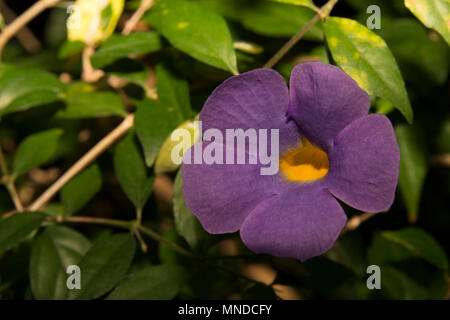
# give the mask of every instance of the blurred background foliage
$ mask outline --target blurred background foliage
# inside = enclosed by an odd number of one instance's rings
[[[0,140],[8,172],[2,168],[4,186],[0,190],[0,213],[4,214],[0,223],[0,298],[5,299],[280,299],[448,299],[450,295],[448,268],[450,217],[450,145],[448,0],[419,1],[341,0],[332,11],[331,16],[353,19],[362,25],[335,18],[314,25],[275,67],[287,80],[294,65],[305,61],[316,60],[339,65],[371,94],[372,112],[387,113],[395,127],[402,155],[399,186],[395,203],[388,212],[381,213],[341,236],[331,252],[305,262],[254,254],[244,247],[238,234],[215,236],[207,234],[183,202],[180,172],[167,159],[172,146],[167,139],[174,129],[182,125],[193,132],[192,121],[213,89],[231,75],[263,66],[287,40],[312,19],[324,1],[292,0],[161,0],[148,11],[129,35],[119,33],[141,1],[126,1],[120,20],[112,8],[101,13],[107,29],[111,20],[118,19],[116,32],[96,43],[97,48],[91,59],[93,68],[104,70],[104,75],[95,82],[84,82],[82,56],[85,44],[66,31],[67,7],[73,3],[65,1],[39,15],[5,47],[0,68]],[[56,197],[39,212],[14,214],[14,205],[8,192],[13,181],[21,202],[27,207],[75,162],[130,114],[135,112],[134,128],[61,189]],[[36,1],[1,1],[1,30]],[[69,292],[66,287],[66,266],[79,263],[82,271],[83,290]],[[368,290],[366,267],[372,264],[381,266],[382,290]],[[381,29],[370,31],[365,27],[368,18],[367,7],[375,4],[381,8]],[[121,225],[76,224],[76,216],[120,220]],[[135,217],[146,228],[136,230]],[[354,50],[362,54],[363,62],[358,62]],[[346,207],[349,217],[359,214]]]

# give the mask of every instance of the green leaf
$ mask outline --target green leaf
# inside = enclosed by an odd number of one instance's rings
[[[8,250],[16,246],[28,236],[32,232],[39,227],[44,220],[45,216],[39,213],[35,212],[25,212],[18,214],[16,214],[6,219],[0,219],[0,257]]]
[[[269,1],[263,1],[246,10],[245,10],[242,21],[243,25],[248,29],[257,33],[268,36],[287,37],[295,34],[317,14],[315,12],[307,8],[281,3],[277,3]],[[323,39],[323,32],[317,23],[305,34],[305,39],[315,40],[319,40]]]
[[[160,265],[156,266],[152,266],[129,275],[119,283],[119,284],[115,289],[108,297],[109,300],[169,300],[175,297],[186,283],[189,277],[189,275],[186,269],[180,266],[172,265]]]
[[[290,4],[294,5],[307,7],[311,9],[316,10],[318,9],[314,4],[312,0],[269,0],[272,1],[282,3]]]
[[[43,164],[50,159],[55,152],[58,145],[58,141],[63,132],[61,129],[53,129],[31,135],[24,140],[19,146],[14,158],[13,169],[13,174],[17,176]]]
[[[325,24],[325,33],[328,45],[333,57],[337,64],[359,84],[359,86],[371,94],[385,99],[391,101],[394,105],[405,117],[411,123],[413,118],[413,113],[403,79],[395,60],[384,40],[368,29],[364,26],[350,19],[333,17],[334,18],[328,18]]]
[[[137,104],[137,110],[135,116],[135,124],[136,132],[144,151],[146,165],[151,168],[158,154],[160,148],[164,141],[181,122],[181,117],[177,110],[175,110],[173,106],[164,105],[158,101],[146,99]]]
[[[84,42],[80,41],[67,41],[62,44],[58,53],[58,57],[61,59],[67,58],[77,54],[81,54],[85,46]]]
[[[41,300],[58,300],[67,299],[69,294],[67,287],[67,267],[70,265],[77,265],[90,246],[90,242],[83,235],[72,229],[62,226],[50,226],[34,241],[31,254],[30,269],[31,287],[34,297]],[[83,269],[81,278],[83,280]]]
[[[192,117],[192,112],[189,94],[189,87],[187,81],[178,77],[166,64],[158,64],[156,68],[157,74],[157,86],[158,98],[161,104],[173,109],[178,116],[180,121],[188,119]]]
[[[388,298],[392,299],[415,300],[420,300],[427,299],[427,293],[425,288],[412,279],[406,274],[389,265],[381,265],[382,281],[382,289],[385,289]]]
[[[80,173],[64,186],[61,192],[61,198],[64,209],[63,215],[68,216],[72,215],[80,209],[96,194],[100,191],[102,183],[101,173],[97,165],[94,164]]]
[[[173,202],[173,209],[174,213],[175,227],[177,231],[189,244],[192,248],[197,249],[203,244],[207,234],[202,227],[199,221],[187,207],[185,203],[183,198],[182,187],[182,175],[180,169],[175,180]]]
[[[70,87],[68,90],[65,109],[58,112],[57,116],[64,118],[81,118],[98,117],[115,115],[125,117],[127,113],[121,97],[117,93],[111,92],[95,92],[90,85],[80,82]]]
[[[146,31],[142,32],[135,32],[128,35],[113,34],[95,53],[92,57],[92,63],[95,68],[102,68],[119,59],[127,57],[131,55],[140,54],[144,54],[160,50],[162,46],[159,35],[153,31]]]
[[[166,0],[157,2],[156,10],[159,22],[158,26],[161,32],[169,41],[174,47],[203,62],[221,69],[227,70],[234,74],[238,74],[236,57],[229,29],[224,19],[215,12],[207,9],[196,3],[184,0]]]
[[[393,262],[400,261],[416,257],[426,260],[431,264],[443,270],[448,270],[448,261],[445,252],[436,240],[428,233],[418,228],[407,228],[397,231],[387,231],[377,234],[369,251],[369,260],[371,263],[380,264],[388,262]]]
[[[103,295],[112,289],[125,275],[133,259],[135,251],[135,242],[133,237],[129,234],[118,234],[110,237],[98,239],[84,256],[78,264],[82,273],[81,282],[81,289],[76,291],[71,291],[69,298],[84,300],[97,298]]]
[[[150,195],[152,190],[154,179],[152,178],[148,178],[144,161],[134,140],[134,134],[130,133],[123,139],[119,142],[115,149],[114,156],[114,165],[117,178],[128,197],[138,209],[142,209],[142,208]]]
[[[449,62],[448,57],[448,46],[442,39],[431,39],[426,30],[418,21],[412,18],[392,19],[385,18],[381,20],[382,27],[378,32],[381,37],[386,41],[400,65],[402,72],[407,80],[414,77],[418,78],[418,82],[421,84],[425,75],[432,81],[438,84],[444,84],[447,78]],[[421,73],[416,69],[420,69]]]
[[[396,126],[395,130],[401,153],[400,171],[399,178],[399,187],[408,211],[409,220],[414,223],[417,219],[420,201],[422,191],[428,168],[427,152],[424,137],[421,129],[416,126],[410,126],[402,124]]]
[[[429,28],[433,28],[440,33],[450,46],[450,31],[449,26],[450,4],[449,0],[405,0],[405,5],[423,24]]]
[[[0,73],[0,116],[10,113],[24,110],[41,105],[47,104],[59,100],[63,97],[64,86],[55,75],[40,70],[24,68],[8,68]]]

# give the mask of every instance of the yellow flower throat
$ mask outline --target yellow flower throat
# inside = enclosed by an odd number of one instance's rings
[[[321,179],[321,178],[325,177],[328,172],[329,166],[328,156],[324,151],[310,143],[306,138],[302,138],[300,147],[288,150],[285,154],[280,157],[280,169],[283,175],[288,181],[297,182],[309,182]]]

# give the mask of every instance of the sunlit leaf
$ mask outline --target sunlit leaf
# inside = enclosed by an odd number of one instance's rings
[[[157,13],[159,21],[158,26],[163,35],[168,39],[170,43],[178,49],[205,63],[231,72],[237,74],[237,70],[236,57],[229,29],[224,19],[216,13],[190,1],[182,0],[167,0],[157,2]]]
[[[135,32],[128,35],[122,35],[116,34],[111,36],[95,53],[92,58],[92,63],[95,68],[101,68],[121,58],[124,58],[136,54],[143,54],[153,52],[161,49],[161,44],[159,36],[156,32],[150,31],[146,31],[144,32]]]
[[[117,93],[111,92],[99,92],[93,91],[92,87],[83,83],[77,83],[68,89],[65,109],[60,111],[57,115],[63,118],[85,118],[107,116],[115,115],[123,117],[127,115],[124,104],[121,98]]]
[[[47,72],[35,69],[9,67],[0,72],[0,116],[10,113],[28,109],[34,107],[47,104],[59,100],[63,97],[64,90],[64,86],[56,76]]]
[[[450,3],[448,0],[405,0],[405,5],[423,24],[429,28],[433,28],[440,33],[450,46],[450,31],[449,27]]]
[[[402,113],[409,122],[412,122],[413,117],[413,113],[402,76],[395,60],[384,40],[364,26],[351,19],[333,17],[326,20],[325,27],[325,33],[328,45],[334,59],[338,65],[358,83],[360,87],[367,91],[370,94],[381,97],[392,102],[397,109]]]

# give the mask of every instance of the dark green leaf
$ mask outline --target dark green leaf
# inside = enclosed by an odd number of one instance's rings
[[[13,112],[19,111],[53,102],[62,98],[64,90],[64,86],[55,75],[40,70],[24,68],[9,68],[0,73],[0,116]]]
[[[61,198],[64,209],[63,216],[69,216],[73,214],[83,207],[101,188],[102,182],[101,172],[96,164],[94,164],[80,173],[64,186],[61,192]]]
[[[57,115],[63,118],[83,118],[107,116],[115,115],[122,116],[126,116],[127,114],[121,97],[117,93],[111,92],[95,92],[90,85],[80,82],[70,87],[68,90],[65,109],[60,111]]]
[[[134,140],[134,134],[130,133],[125,138],[120,141],[115,149],[114,156],[114,165],[117,178],[128,197],[138,209],[142,209],[142,208],[150,195],[152,190],[154,179],[147,177],[146,169],[144,161]]]
[[[153,52],[161,49],[161,44],[159,36],[156,32],[150,31],[143,32],[135,32],[128,35],[122,35],[114,34],[96,51],[92,58],[92,63],[95,68],[101,68],[121,58],[124,58],[136,54],[143,54]]]
[[[252,7],[247,9],[244,13],[242,22],[246,28],[260,34],[268,36],[276,36],[287,37],[295,34],[308,22],[317,14],[308,8],[281,3],[277,3],[269,1],[261,1]],[[323,38],[323,32],[317,23],[305,35],[305,39],[320,40]]]
[[[238,73],[237,68],[236,57],[229,29],[224,19],[216,13],[190,1],[182,0],[166,0],[164,1],[158,1],[156,9],[159,22],[158,26],[163,35],[167,38],[172,45],[178,49],[207,64],[226,70],[228,70],[234,74]]]
[[[141,102],[138,105],[135,118],[135,126],[137,135],[142,145],[144,151],[146,166],[151,167],[156,159],[160,148],[164,141],[181,122],[180,114],[175,110],[173,106],[164,105],[157,101],[146,99]]]
[[[307,7],[311,9],[317,9],[312,0],[271,0],[269,1],[284,3],[290,4],[294,5]]]
[[[80,261],[79,266],[82,274],[81,279],[81,289],[76,291],[71,291],[69,298],[85,300],[98,298],[112,289],[124,276],[129,268],[135,252],[135,242],[133,237],[128,234],[119,234],[111,237],[98,239]]]
[[[445,252],[434,238],[426,232],[418,228],[407,228],[397,231],[387,231],[377,234],[369,251],[369,259],[372,263],[379,264],[387,262],[400,261],[411,258],[421,258],[427,261],[437,267],[446,270],[448,269],[448,261]]]
[[[173,206],[175,225],[177,231],[189,244],[192,248],[197,249],[203,244],[207,234],[202,227],[198,220],[187,207],[184,201],[182,191],[182,177],[181,170],[179,170],[175,181],[173,202]]]
[[[448,46],[443,40],[437,39],[433,39],[428,35],[427,31],[419,22],[412,18],[392,19],[382,19],[382,27],[379,33],[386,41],[399,63],[405,78],[410,78],[415,77],[419,78],[419,84],[425,74],[431,80],[438,84],[443,84],[447,78],[449,62],[448,53]],[[420,69],[423,73],[418,73],[416,69]]]
[[[180,121],[188,119],[192,117],[192,111],[190,102],[188,82],[180,78],[165,64],[158,64],[156,68],[157,72],[157,84],[158,98],[161,104],[174,110],[174,111],[178,116]]]
[[[83,50],[85,46],[84,42],[80,41],[67,41],[63,43],[63,44],[60,48],[59,52],[58,53],[58,57],[61,59],[67,58],[76,54],[80,54]]]
[[[173,299],[187,282],[189,275],[186,269],[180,266],[172,265],[161,265],[150,267],[129,275],[121,281],[114,291],[108,296],[108,299],[113,300],[166,300]]]
[[[395,60],[384,40],[364,26],[351,19],[334,17],[328,18],[325,24],[325,33],[328,45],[332,54],[333,58],[341,68],[357,82],[361,88],[372,94],[390,101],[398,108],[408,121],[412,123],[413,113],[403,79]]]
[[[19,175],[24,173],[31,169],[32,169],[41,165],[50,159],[56,150],[59,138],[62,135],[63,131],[59,129],[53,129],[34,134],[28,137],[20,144],[14,157],[13,172],[14,175]]]
[[[33,244],[30,265],[30,270],[31,286],[33,294],[36,299],[47,300],[53,299],[59,300],[68,298],[69,292],[67,288],[67,267],[71,265],[77,265],[82,257],[90,247],[90,242],[83,235],[72,229],[62,226],[50,226],[40,235]],[[83,270],[80,278],[83,279]]]
[[[432,28],[439,32],[447,42],[450,46],[449,13],[450,15],[450,2],[447,0],[405,0],[405,5],[423,24],[429,28]]]
[[[32,232],[39,227],[44,220],[45,216],[39,213],[35,212],[24,212],[19,214],[16,214],[8,218],[3,220],[0,217],[0,257],[8,250],[16,246],[23,240]]]
[[[401,124],[396,126],[395,130],[401,153],[400,171],[399,178],[399,186],[408,211],[409,220],[414,223],[417,219],[420,201],[423,187],[428,168],[427,151],[424,137],[421,128],[417,126],[410,126]]]

